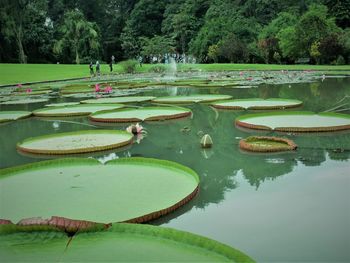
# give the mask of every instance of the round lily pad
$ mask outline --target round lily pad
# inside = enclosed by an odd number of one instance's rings
[[[85,100],[81,101],[81,103],[93,104],[100,103],[108,104],[113,103],[129,103],[140,102],[149,101],[154,99],[157,97],[145,96],[124,96],[126,97],[122,97],[104,98],[95,99]]]
[[[67,106],[78,105],[81,103],[79,102],[61,102],[63,103],[58,103],[48,104],[44,106],[47,107],[60,107],[65,106],[63,107]]]
[[[25,91],[21,92],[16,92],[12,93],[12,95],[17,96],[24,96],[37,95],[48,94],[52,91],[50,90],[33,90],[29,92]]]
[[[206,102],[210,102],[220,100],[230,99],[233,97],[229,95],[219,95],[213,94],[215,95],[209,94],[198,94],[198,95],[178,96],[161,97],[153,100],[153,102],[160,103],[174,104],[177,103],[193,103]]]
[[[73,84],[61,88],[60,91],[61,94],[68,94],[81,93],[85,93],[94,92],[94,88],[91,86],[87,84]]]
[[[0,123],[24,118],[28,117],[33,114],[32,113],[28,111],[0,111]]]
[[[124,146],[131,143],[133,139],[133,135],[125,131],[111,130],[84,130],[86,131],[71,132],[48,135],[25,139],[25,140],[17,144],[17,149],[18,149],[24,152],[43,154],[63,154],[82,153],[100,151],[112,149]]]
[[[46,102],[49,100],[47,99],[25,99],[21,100],[12,100],[0,103],[2,105],[12,105],[23,104],[40,103]]]
[[[59,232],[50,231],[45,231],[30,233],[2,233],[1,228],[5,229],[6,225],[0,227],[0,251],[3,262],[21,262],[25,261],[36,262],[147,262],[254,262],[254,260],[240,251],[229,246],[207,238],[186,232],[173,229],[155,226],[138,224],[127,224],[113,224],[108,230],[88,233],[77,233],[72,240],[68,243],[68,237]]]
[[[84,105],[75,105],[63,107],[49,107],[36,110],[32,113],[36,116],[45,117],[50,117],[71,116],[79,116],[88,115],[95,112],[105,110],[109,110],[121,108],[124,106],[120,104],[109,105],[111,104],[98,104],[90,105],[86,104]]]
[[[69,159],[59,159],[28,164],[21,166],[8,168],[0,170],[0,184],[2,205],[0,211],[0,217],[16,222],[24,218],[38,217],[49,218],[54,215],[77,220],[85,220],[102,223],[117,222],[145,222],[159,217],[176,209],[194,197],[197,192],[199,180],[197,175],[193,170],[176,163],[162,160],[143,158],[123,158],[110,161],[103,165],[94,159],[86,158],[71,158]]]
[[[178,107],[147,107],[143,108],[128,108],[109,111],[105,111],[97,112],[91,115],[90,116],[90,120],[98,122],[126,122],[149,121],[154,121],[172,119],[184,117],[191,115],[191,110],[186,108]]]
[[[319,132],[343,130],[350,129],[350,116],[346,114],[334,113],[321,113],[317,114],[312,112],[302,111],[292,111],[288,112],[261,113],[257,114],[249,114],[238,117],[235,122],[239,126],[252,129],[273,130],[287,132]]]
[[[245,139],[240,140],[240,141],[239,145],[241,149],[248,151],[259,152],[272,152],[289,151],[294,150],[298,147],[297,146],[293,141],[285,138],[274,137],[264,136],[252,136]]]
[[[212,106],[216,108],[223,109],[232,109],[236,110],[247,109],[253,110],[274,109],[283,109],[301,106],[303,101],[288,99],[265,99],[267,100],[257,98],[255,99],[241,99],[222,101],[213,103]]]

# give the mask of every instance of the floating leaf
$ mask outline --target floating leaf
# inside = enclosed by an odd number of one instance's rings
[[[267,100],[257,98],[255,99],[241,99],[222,101],[211,104],[213,107],[221,109],[229,109],[238,110],[247,109],[252,110],[275,109],[283,109],[301,106],[302,105],[302,101],[297,100],[285,99],[265,99]]]
[[[0,111],[0,123],[9,121],[16,120],[28,117],[32,115],[32,112],[26,111]]]
[[[120,104],[112,104],[114,105],[106,104],[97,104],[91,105],[85,104],[83,105],[77,105],[58,107],[49,107],[36,110],[32,113],[36,116],[43,117],[58,117],[79,116],[88,115],[95,112],[105,110],[109,110],[121,108],[124,106]]]
[[[53,215],[75,219],[106,223],[115,222],[143,222],[151,220],[173,211],[187,202],[197,193],[199,180],[197,174],[189,168],[173,162],[146,158],[123,158],[110,161],[103,165],[94,159],[84,158],[73,158],[69,159],[61,159],[32,163],[0,170],[0,185],[2,201],[0,212],[0,218],[11,220],[15,222],[23,218],[34,217],[48,218]],[[46,187],[37,187],[44,184]]]
[[[125,131],[111,130],[86,130],[82,131],[63,133],[48,135],[25,139],[25,140],[17,144],[18,149],[24,152],[40,154],[63,154],[82,153],[100,151],[108,150],[125,146],[132,143],[133,137],[131,134]]]
[[[235,123],[239,126],[246,128],[268,130],[273,130],[287,132],[317,132],[334,131],[350,129],[350,115],[337,113],[321,113],[317,114],[312,112],[302,111],[291,111],[287,112],[283,112],[263,113],[242,115],[236,119]]]
[[[180,107],[145,107],[143,108],[137,108],[139,109],[132,108],[128,108],[109,111],[103,111],[97,112],[91,115],[90,116],[90,120],[98,122],[127,122],[150,121],[155,121],[172,119],[185,117],[191,115],[192,112],[189,109]]]
[[[289,151],[294,150],[298,147],[297,146],[293,141],[285,138],[274,137],[264,136],[252,136],[245,139],[240,140],[239,144],[240,148],[247,151],[260,152],[272,152]]]
[[[186,103],[193,103],[206,102],[210,102],[220,100],[230,99],[233,97],[229,95],[219,95],[213,94],[215,95],[209,94],[200,94],[196,95],[180,96],[160,97],[152,101],[156,103],[168,104],[172,104],[179,103],[177,104]]]

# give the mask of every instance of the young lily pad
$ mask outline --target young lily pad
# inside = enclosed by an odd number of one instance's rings
[[[125,131],[111,130],[84,130],[86,131],[71,132],[47,135],[27,139],[17,144],[17,149],[18,149],[24,152],[42,154],[64,154],[81,153],[101,151],[122,147],[131,143],[133,139],[133,135]]]
[[[33,114],[31,113],[33,112],[25,111],[0,111],[0,123],[24,118],[28,117]]]
[[[145,158],[123,158],[110,161],[103,165],[95,159],[85,158],[72,158],[68,159],[61,159],[32,163],[0,170],[1,207],[0,212],[0,218],[6,219],[16,222],[24,218],[36,217],[49,218],[53,215],[78,220],[84,220],[103,223],[118,222],[145,222],[157,218],[174,210],[186,203],[194,197],[198,190],[199,179],[197,174],[191,169],[176,163],[169,161]]]
[[[47,107],[60,107],[65,106],[63,107],[67,106],[78,105],[81,103],[79,102],[61,102],[63,103],[58,103],[48,104],[44,106]]]
[[[86,104],[84,105],[75,105],[63,107],[49,107],[36,110],[32,113],[36,116],[45,117],[55,117],[76,116],[81,116],[88,115],[95,112],[105,110],[109,110],[121,108],[124,106],[120,104],[98,104],[90,105]]]
[[[343,130],[350,129],[350,116],[346,114],[334,113],[321,113],[317,114],[312,112],[302,111],[292,111],[288,112],[261,113],[257,114],[249,114],[237,117],[235,123],[239,126],[252,129],[273,130],[287,132],[319,132]]]
[[[161,97],[153,100],[153,102],[165,104],[186,103],[193,103],[206,102],[210,102],[220,100],[230,99],[233,97],[229,95],[219,95],[213,94],[215,95],[209,94],[196,94],[198,95],[179,96]]]
[[[25,99],[21,100],[12,100],[0,103],[2,105],[12,105],[23,104],[40,103],[46,102],[49,100],[47,99]]]
[[[226,245],[210,239],[190,233],[169,228],[148,225],[134,224],[127,224],[116,224],[104,231],[84,233],[77,233],[68,245],[68,238],[59,232],[50,231],[45,231],[30,233],[21,233],[1,234],[1,225],[0,228],[0,252],[4,262],[24,261],[37,262],[148,262],[254,262],[254,260],[240,251]]]
[[[157,97],[147,96],[124,96],[126,97],[122,97],[104,98],[95,99],[85,100],[81,101],[81,103],[93,104],[100,103],[108,104],[113,103],[129,103],[140,102],[149,101],[154,99]]]
[[[172,119],[184,117],[191,115],[191,110],[186,108],[178,107],[147,107],[143,108],[128,108],[109,111],[105,111],[97,112],[89,116],[92,121],[103,122],[126,122],[149,121],[154,121]]]
[[[272,152],[289,151],[294,150],[298,147],[297,146],[293,141],[285,138],[274,137],[264,136],[252,136],[245,139],[240,140],[240,141],[239,145],[241,149],[248,151],[259,152]]]
[[[211,104],[213,107],[221,109],[232,109],[237,110],[246,109],[253,110],[274,109],[283,109],[288,108],[297,107],[302,105],[302,101],[289,99],[265,99],[267,100],[257,98],[255,99],[241,99],[222,101]]]

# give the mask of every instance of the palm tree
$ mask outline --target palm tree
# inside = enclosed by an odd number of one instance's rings
[[[77,9],[73,10],[65,13],[63,23],[59,30],[62,35],[61,39],[56,42],[54,46],[54,53],[61,54],[64,48],[69,48],[75,55],[75,60],[76,64],[80,64],[81,54],[83,50],[98,50],[99,46],[99,36],[96,28],[97,26],[95,23],[89,22],[86,20],[82,12]]]

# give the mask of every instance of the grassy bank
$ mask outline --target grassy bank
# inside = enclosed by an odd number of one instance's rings
[[[89,69],[88,65],[75,65],[53,64],[0,64],[0,85],[24,83],[30,82],[58,80],[89,77]],[[306,70],[329,71],[348,71],[343,73],[350,74],[350,65],[338,66],[334,66],[324,65],[320,66],[314,65],[277,65],[255,64],[178,64],[178,70],[213,71],[223,71],[246,70]],[[149,72],[154,65],[144,64],[143,67],[137,67],[137,72]],[[101,74],[109,74],[109,66],[104,63],[101,67]],[[113,74],[122,73],[122,67],[115,64]]]

